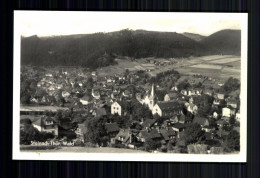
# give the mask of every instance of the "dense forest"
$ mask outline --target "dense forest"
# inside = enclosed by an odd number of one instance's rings
[[[200,42],[196,41],[181,34],[173,32],[155,32],[140,30],[135,31],[126,29],[120,31],[108,33],[101,33],[63,36],[45,37],[32,36],[30,37],[21,37],[21,65],[48,66],[83,66],[94,69],[103,66],[112,65],[116,63],[114,59],[118,56],[128,56],[136,59],[146,57],[162,57],[166,58],[173,57],[177,58],[181,57],[200,56],[220,53],[219,50],[213,47],[215,42],[207,41],[207,37]],[[227,38],[220,36],[223,41],[227,39],[230,41],[223,43],[227,46],[234,42],[229,40],[235,36],[231,32],[224,35],[231,36]],[[237,52],[230,50],[232,54]],[[216,38],[211,37],[212,41]],[[241,50],[236,47],[235,50]],[[226,51],[228,52],[227,47],[226,46]],[[235,39],[235,42],[239,41]],[[218,41],[221,40],[217,38]]]

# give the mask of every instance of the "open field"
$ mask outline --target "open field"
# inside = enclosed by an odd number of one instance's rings
[[[221,66],[216,65],[202,64],[196,64],[198,65],[189,66],[193,68],[206,69],[215,69],[219,70],[223,67]]]
[[[229,55],[222,55],[224,56],[220,55],[214,55],[210,56],[204,56],[200,58],[206,61],[209,61],[219,59],[228,58],[233,56]]]
[[[60,147],[56,149],[42,150],[20,150],[23,152],[38,152],[36,153],[42,152],[44,153],[49,152],[47,153],[56,152],[63,152],[80,153],[150,153],[145,151],[130,149],[117,148],[103,147],[99,148],[85,147],[78,147],[74,146],[76,147]],[[23,148],[26,147],[24,144]]]
[[[236,61],[240,61],[240,58],[223,58],[225,59],[221,59],[210,61],[210,63],[219,64],[223,64],[232,62]]]
[[[20,107],[20,111],[44,111],[48,110],[49,111],[56,112],[58,110],[67,110],[69,109],[65,107],[51,106],[27,106],[21,105]]]
[[[153,66],[154,70],[149,72],[150,76],[155,76],[159,73],[174,69],[178,71],[183,74],[200,74],[222,80],[225,80],[230,77],[234,77],[240,79],[240,75],[241,63],[239,56],[225,55],[214,55],[210,56],[195,57],[185,58],[181,58],[177,59],[169,58],[171,59],[157,58],[151,58],[154,62],[160,62],[165,61],[178,62],[170,65],[154,66],[154,64],[150,64],[146,59],[138,59],[134,60],[124,59],[115,59],[119,63],[116,65],[99,68],[98,71],[99,75],[104,76],[110,76],[116,74],[124,73],[126,69],[133,71],[144,70],[146,65],[149,66]]]

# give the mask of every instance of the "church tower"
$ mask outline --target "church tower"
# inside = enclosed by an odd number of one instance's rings
[[[149,100],[147,104],[148,104],[149,109],[152,110],[154,105],[155,105],[155,98],[156,100],[155,95],[154,84],[152,84],[152,87],[150,95],[148,96],[148,100]]]

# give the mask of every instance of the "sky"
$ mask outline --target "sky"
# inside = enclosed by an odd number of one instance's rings
[[[20,34],[25,37],[34,35],[43,36],[54,36],[76,34],[86,34],[100,32],[108,32],[117,31],[128,28],[134,30],[140,29],[154,31],[162,31],[182,33],[186,32],[199,34],[207,36],[213,34],[213,33],[223,29],[241,29],[241,20],[242,14],[236,13],[183,13],[161,12],[88,12],[46,11],[15,11],[14,16],[15,30],[19,30]]]

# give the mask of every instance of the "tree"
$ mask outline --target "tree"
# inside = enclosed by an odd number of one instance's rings
[[[30,98],[31,98],[29,94],[25,94],[21,96],[21,103],[24,104],[29,104],[30,102]]]
[[[95,144],[102,145],[102,142],[103,144],[105,140],[106,142],[106,137],[107,135],[105,129],[105,124],[104,124],[102,119],[95,118],[91,118],[93,119],[88,120],[86,124],[87,128],[87,131],[85,135],[84,136],[86,142],[91,142],[89,143]]]
[[[31,125],[28,129],[23,131],[22,129],[20,132],[20,144],[24,144],[27,145],[31,143],[31,141],[38,141],[43,142],[47,140],[47,139],[51,139],[55,137],[54,136],[52,133],[40,132],[35,128],[32,126]]]
[[[188,80],[185,80],[181,82],[177,85],[177,87],[179,91],[188,89],[191,85],[189,84]]]
[[[239,132],[235,131],[237,130],[232,130],[227,137],[225,141],[225,144],[228,151],[239,151],[240,149],[240,136]]]
[[[234,115],[231,115],[229,122],[232,127],[235,123],[236,122],[235,117]]]
[[[232,91],[234,91],[240,88],[240,83],[238,79],[231,77],[224,83],[224,85],[219,89],[222,91],[226,93],[227,94],[231,92]]]
[[[212,114],[212,106],[211,108],[214,99],[213,98],[213,97],[203,94],[203,95],[196,97],[194,97],[194,104],[198,106],[198,115],[202,117],[205,117]]]
[[[146,150],[146,151],[150,151],[155,150],[161,146],[160,142],[152,140],[153,139],[147,139],[144,144],[144,146]]]
[[[202,139],[205,133],[201,128],[201,126],[199,124],[195,123],[196,124],[191,124],[190,126],[185,129],[184,133],[180,138],[179,140],[183,140],[185,145],[192,144],[192,143],[196,143]]]

